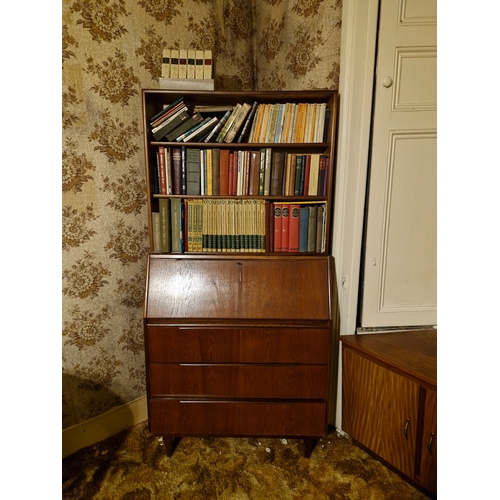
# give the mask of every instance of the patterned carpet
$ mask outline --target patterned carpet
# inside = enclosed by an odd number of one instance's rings
[[[182,438],[171,458],[167,458],[162,440],[150,434],[144,422],[96,444],[80,450],[62,461],[62,499],[130,500],[253,499],[299,500],[348,499],[371,500],[424,500],[428,498],[360,449],[335,433],[329,434],[318,442],[309,459],[302,457],[303,442],[298,440],[213,438]]]

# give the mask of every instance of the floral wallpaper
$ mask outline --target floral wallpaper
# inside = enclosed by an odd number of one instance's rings
[[[63,0],[62,7],[62,235],[62,356],[63,428],[83,422],[112,408],[145,395],[145,378],[142,321],[145,268],[148,241],[141,113],[141,88],[159,88],[162,48],[212,48],[214,58],[215,88],[219,90],[289,90],[319,88],[338,89],[342,0]]]

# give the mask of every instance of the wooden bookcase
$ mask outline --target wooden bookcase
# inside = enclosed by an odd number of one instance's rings
[[[304,438],[306,456],[310,455],[315,441],[326,434],[332,369],[332,333],[333,260],[330,253],[337,105],[337,93],[332,91],[241,92],[142,90],[150,250],[148,257],[144,312],[144,327],[149,427],[151,432],[163,437],[169,457],[181,436],[237,436]],[[180,144],[153,140],[149,120],[164,107],[182,97],[191,109],[198,105],[235,105],[239,103],[326,103],[330,116],[325,142],[303,143],[184,143],[186,147],[248,151],[265,148],[303,155],[314,154],[327,155],[329,162],[324,192],[320,195],[292,196],[238,196],[166,195],[157,193],[157,146],[174,147]],[[158,212],[161,198],[186,200],[263,199],[266,203],[324,202],[326,220],[322,251],[296,252],[276,252],[270,247],[259,252],[246,250],[154,252],[153,212]]]

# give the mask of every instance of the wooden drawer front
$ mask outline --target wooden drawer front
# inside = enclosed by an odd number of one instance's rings
[[[327,399],[327,369],[325,365],[191,365],[169,364],[149,364],[149,373],[150,396],[210,397],[229,398],[262,398],[285,399]]]
[[[277,328],[271,329],[249,328],[240,329],[236,328],[185,328],[148,325],[147,330],[148,362],[213,363],[270,363],[327,364],[330,350],[330,333],[328,329],[297,328]]]
[[[246,258],[174,259],[151,257],[149,261],[147,288],[146,318],[176,318],[192,319],[196,318],[301,320],[329,320],[331,311],[330,274],[331,259],[327,256],[309,257]]]
[[[149,421],[150,431],[155,434],[163,434],[177,436],[187,435],[194,436],[275,436],[320,437],[326,435],[326,403],[316,402],[278,403],[259,402],[185,401],[165,399],[150,399],[149,404]]]

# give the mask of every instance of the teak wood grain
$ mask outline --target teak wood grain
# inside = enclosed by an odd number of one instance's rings
[[[145,306],[145,317],[150,318],[183,318],[191,320],[205,318],[287,320],[319,320],[328,321],[331,315],[330,306],[331,301],[329,277],[330,273],[328,257],[309,258],[305,257],[297,258],[290,257],[282,258],[262,257],[210,258],[175,259],[170,255],[149,255],[147,283],[148,294]]]
[[[148,325],[146,334],[148,357],[150,363],[263,363],[328,364],[330,340],[329,328],[299,328],[279,327],[269,328],[261,327],[245,328],[223,327],[186,327],[155,325]]]
[[[387,333],[341,336],[342,346],[342,427],[350,437],[406,476],[418,486],[435,496],[437,490],[437,331],[433,329]]]

